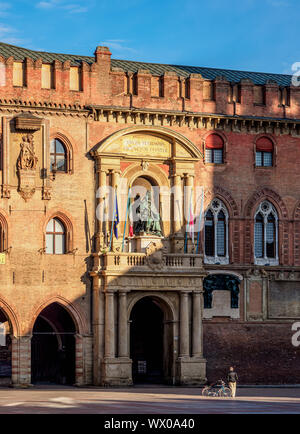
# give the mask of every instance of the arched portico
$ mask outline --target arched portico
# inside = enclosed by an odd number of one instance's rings
[[[134,298],[129,308],[130,340],[129,344],[130,348],[130,358],[132,361],[132,377],[134,383],[164,383],[173,384],[175,380],[174,349],[174,313],[169,300],[162,296],[144,294]]]
[[[87,333],[87,326],[83,317],[76,307],[69,301],[61,297],[54,297],[39,306],[34,316],[30,327],[32,335],[31,342],[31,380],[33,384],[40,383],[75,384],[79,386],[84,384],[84,369],[83,350],[84,340],[83,336]]]

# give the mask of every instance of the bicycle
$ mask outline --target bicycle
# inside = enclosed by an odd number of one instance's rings
[[[226,386],[226,383],[221,379],[222,380],[218,380],[218,382],[210,386],[206,386],[202,391],[202,396],[215,397],[230,397],[232,396],[230,388]]]

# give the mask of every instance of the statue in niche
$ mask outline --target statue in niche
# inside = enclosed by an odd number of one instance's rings
[[[35,192],[35,183],[36,171],[38,159],[35,153],[34,144],[34,138],[32,134],[27,134],[22,137],[22,142],[20,145],[20,151],[19,156],[17,160],[17,171],[19,179],[19,186],[18,190],[20,194],[26,202],[32,197]]]
[[[143,233],[157,236],[162,237],[162,233],[160,221],[160,216],[158,211],[157,211],[152,203],[151,192],[147,190],[145,197],[141,200],[139,193],[134,200],[135,202],[138,201],[135,212],[136,216],[133,227],[134,233],[136,235]]]
[[[33,136],[32,134],[28,134],[24,136],[23,135],[22,142],[20,145],[21,148],[19,156],[17,162],[17,169],[20,170],[35,170],[37,165],[38,159],[35,153],[34,147]]]

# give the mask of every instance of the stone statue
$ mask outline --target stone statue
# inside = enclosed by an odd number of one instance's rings
[[[135,234],[145,233],[162,237],[162,234],[160,220],[160,216],[152,204],[151,194],[148,190],[145,196],[141,201],[139,195],[136,196],[135,201],[140,200],[140,204],[137,204],[136,211],[136,216],[133,229]]]
[[[28,135],[24,136],[23,135],[22,142],[20,145],[21,148],[19,156],[17,162],[17,169],[20,170],[35,170],[37,165],[38,159],[35,154],[33,139],[33,135],[31,134],[26,134]]]

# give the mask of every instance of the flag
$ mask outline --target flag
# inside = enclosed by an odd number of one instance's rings
[[[191,238],[193,243],[194,243],[194,219],[192,203],[192,194],[191,197],[191,203],[190,210],[189,227],[189,234]]]
[[[204,223],[204,215],[203,211],[204,205],[204,188],[202,188],[202,195],[200,211],[199,216],[199,223],[197,241],[197,246],[196,253],[199,253],[200,245],[200,232],[202,231]]]
[[[187,226],[185,234],[185,241],[184,252],[187,253],[188,241],[188,233],[193,241],[194,243],[194,220],[192,207],[193,197],[193,189],[191,189],[190,199],[189,210],[189,214],[187,222]]]
[[[118,238],[118,233],[119,215],[118,207],[117,192],[115,195],[115,207],[114,220],[113,224],[114,230],[114,234],[117,240]]]
[[[128,207],[129,213],[129,237],[133,237],[134,236],[133,225],[133,221],[132,204],[130,202],[130,197],[129,199],[129,203]]]
[[[126,212],[124,228],[122,246],[122,253],[124,249],[126,231],[128,216],[129,213],[129,220],[130,224],[129,231],[129,237],[132,237],[133,235],[133,229],[131,215],[131,211],[130,213],[131,207],[130,195],[131,193],[131,186],[129,186],[128,193],[127,201]]]

